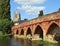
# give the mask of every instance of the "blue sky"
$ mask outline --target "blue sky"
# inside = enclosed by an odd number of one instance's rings
[[[21,18],[22,20],[26,18],[30,20],[31,19],[38,17],[39,11],[42,10],[44,11],[44,14],[46,14],[57,11],[58,9],[59,7],[60,9],[60,0],[10,0],[11,10],[10,9],[11,13],[11,19],[13,19],[13,16],[16,11],[17,11],[21,14]]]

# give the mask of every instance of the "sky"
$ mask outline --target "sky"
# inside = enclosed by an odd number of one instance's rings
[[[10,10],[11,14],[11,18],[13,21],[14,14],[16,11],[20,13],[21,17],[21,20],[28,19],[28,20],[38,17],[40,9],[41,10],[43,10],[44,14],[48,14],[53,12],[58,11],[58,10],[60,7],[60,0],[10,0],[10,4],[11,8]]]

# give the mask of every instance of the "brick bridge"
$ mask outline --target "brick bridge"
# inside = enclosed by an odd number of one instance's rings
[[[60,34],[60,11],[58,11],[53,13],[51,13],[44,16],[41,16],[37,18],[27,21],[20,24],[12,27],[12,34],[14,34],[15,36],[19,36],[19,37],[27,37],[28,39],[29,37],[32,38],[34,40],[34,39],[37,40],[38,39],[50,40],[51,41],[51,40],[57,40],[58,41],[60,37],[59,34]],[[58,36],[59,36],[59,37]],[[57,37],[58,37],[58,38]]]

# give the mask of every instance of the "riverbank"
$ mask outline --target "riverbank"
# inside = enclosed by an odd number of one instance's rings
[[[0,34],[0,38],[7,37],[11,37],[11,34]]]
[[[41,40],[37,40],[36,43],[39,44],[56,44],[48,41]]]
[[[27,39],[27,40],[34,41],[38,41],[38,44],[40,40],[41,43],[48,43],[46,44],[54,43],[58,43],[58,41],[52,40],[44,40],[40,38],[37,36],[33,38],[31,37],[24,37],[23,35],[19,36],[20,35],[14,35],[15,38]]]

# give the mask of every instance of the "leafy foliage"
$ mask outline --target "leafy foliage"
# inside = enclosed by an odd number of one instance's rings
[[[26,21],[29,19],[24,19]]]
[[[11,20],[10,17],[10,0],[1,0],[0,3],[0,19],[7,19]]]
[[[1,30],[3,34],[8,33],[10,33],[11,26],[13,26],[13,25],[12,21],[7,20],[9,19],[3,19],[5,20],[0,20],[0,32]]]
[[[43,10],[41,10],[38,17],[43,15]]]
[[[1,0],[0,3],[0,32],[1,30],[3,34],[8,33],[12,32],[11,31],[11,27],[13,26],[13,23],[10,18],[10,0]]]
[[[59,10],[60,12],[60,7]]]

